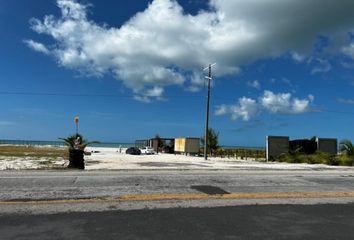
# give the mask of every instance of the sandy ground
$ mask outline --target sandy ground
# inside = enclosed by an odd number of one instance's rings
[[[261,169],[306,170],[333,169],[342,169],[346,167],[329,166],[321,164],[312,165],[308,164],[295,164],[266,162],[262,161],[257,161],[250,159],[245,160],[232,158],[210,158],[206,160],[202,157],[168,154],[140,155],[129,155],[125,154],[125,149],[113,148],[98,148],[88,147],[85,151],[93,153],[89,156],[85,156],[86,170],[102,170],[107,169],[111,170],[158,169],[184,170],[191,169],[205,169],[216,170],[221,169],[225,170],[240,169]],[[61,168],[69,162],[63,159],[51,159],[48,163],[48,159],[14,158],[0,158],[0,170],[42,169]]]
[[[342,169],[346,167],[329,166],[321,164],[311,165],[313,164],[299,164],[277,163],[261,161],[256,161],[253,159],[249,159],[245,160],[232,158],[209,158],[206,160],[202,157],[158,153],[160,154],[146,155],[131,155],[125,154],[125,149],[113,148],[100,148],[88,147],[85,151],[93,153],[89,156],[85,156],[86,170],[102,170],[107,169],[111,170],[158,169],[173,169],[177,170],[198,169],[222,170],[243,169],[255,169],[304,170],[337,169]],[[68,163],[68,161],[64,159],[49,159],[13,158],[0,158],[0,170],[12,170],[35,169],[43,169],[64,168]]]
[[[261,161],[256,161],[253,159],[244,160],[232,158],[210,158],[205,161],[203,157],[168,154],[162,154],[162,153],[151,155],[129,155],[125,154],[125,149],[105,148],[87,148],[87,151],[93,152],[91,156],[86,156],[86,170],[111,169],[174,169],[178,170],[189,169],[235,169],[295,169],[299,170],[312,169],[329,169],[342,168],[320,164],[316,165],[304,164],[273,163],[266,163],[265,160]]]

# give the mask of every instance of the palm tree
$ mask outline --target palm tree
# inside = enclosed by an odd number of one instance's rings
[[[90,142],[89,142],[81,135],[77,133],[75,134],[70,136],[66,138],[59,138],[59,139],[63,140],[65,145],[68,146],[69,154],[69,163],[68,168],[76,168],[83,169],[85,168],[84,157],[84,150],[89,144],[100,143],[96,141]]]
[[[89,142],[81,135],[77,133],[77,134],[72,135],[66,138],[58,138],[62,140],[63,140],[65,145],[69,147],[69,149],[75,149],[84,150],[88,145],[98,143],[100,142],[96,141]]]
[[[342,140],[340,143],[340,151],[343,152],[348,156],[352,157],[354,160],[354,147],[353,143],[349,140]]]

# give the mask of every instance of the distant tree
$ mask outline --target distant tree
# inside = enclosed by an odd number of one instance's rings
[[[219,144],[218,140],[219,134],[218,132],[215,132],[215,130],[211,128],[209,128],[207,134],[208,138],[207,147],[207,153],[209,153],[211,155],[215,154],[216,150],[219,149]],[[201,140],[202,145],[204,146],[205,142],[204,137],[204,135]]]
[[[352,157],[354,160],[354,147],[353,143],[349,140],[342,140],[340,143],[340,151],[343,152],[348,156]]]
[[[158,142],[158,147],[160,148],[164,147],[164,142],[161,138],[159,134],[156,134],[155,137],[156,140],[157,138]]]

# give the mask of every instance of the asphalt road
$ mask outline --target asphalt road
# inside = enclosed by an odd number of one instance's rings
[[[353,239],[354,233],[354,204],[346,204],[342,205],[263,205],[210,208],[177,208],[153,210],[119,211],[114,211],[79,213],[66,213],[50,215],[22,215],[0,216],[0,236],[1,240],[16,239],[73,239],[77,240],[82,239],[180,239],[290,239],[347,239]]]
[[[354,191],[354,170],[293,171],[269,170],[262,170],[254,171],[249,170],[219,171],[189,171],[68,171],[20,171],[0,172],[0,201],[15,200],[44,199],[68,199],[91,198],[118,197],[129,194],[162,194],[171,193],[182,194],[189,193],[191,194],[209,191],[199,187],[204,186],[214,187],[215,191],[232,193],[247,192],[285,192],[334,191]]]
[[[71,212],[92,212],[96,211],[154,209],[169,208],[207,207],[232,206],[262,204],[324,204],[328,203],[339,204],[354,203],[354,170],[344,170],[302,171],[281,171],[269,170],[197,171],[10,171],[0,172],[0,215],[23,214],[53,214]]]
[[[0,239],[156,239],[353,239],[354,233],[354,171],[350,169],[338,170],[300,171],[261,170],[203,171],[199,170],[189,171],[10,171],[0,172]]]

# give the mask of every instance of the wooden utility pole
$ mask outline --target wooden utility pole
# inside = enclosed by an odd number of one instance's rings
[[[208,90],[207,95],[206,112],[206,119],[205,128],[204,145],[204,159],[207,160],[207,151],[208,139],[209,121],[209,115],[210,97],[211,88],[212,72],[212,66],[216,65],[215,64],[209,64],[209,66],[203,70],[207,70],[208,68],[208,76],[204,77],[208,79]]]

